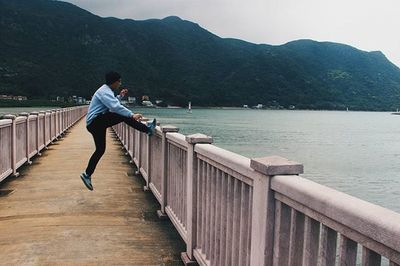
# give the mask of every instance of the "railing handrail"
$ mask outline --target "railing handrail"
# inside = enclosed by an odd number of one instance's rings
[[[26,119],[26,116],[17,116],[15,120],[17,122],[21,122],[26,121],[27,117]]]
[[[0,126],[12,124],[12,120],[10,119],[0,119]]]
[[[180,133],[168,133],[167,132],[166,137],[170,142],[173,142],[181,146],[186,149],[188,148],[188,144],[185,139],[185,135],[184,135]]]
[[[309,180],[298,176],[274,176],[271,181],[271,188],[275,191],[317,212],[358,232],[395,250],[400,250],[400,214],[385,208],[352,196]],[[397,238],[392,236],[398,236]]]
[[[208,144],[197,144],[195,147],[196,154],[204,156],[219,164],[236,172],[248,178],[252,181],[257,178],[263,178],[264,176],[250,167],[251,160],[249,158],[216,146]]]

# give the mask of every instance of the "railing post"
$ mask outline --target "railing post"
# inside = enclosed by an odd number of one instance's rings
[[[64,133],[65,125],[65,109],[63,109],[65,108],[61,109],[60,120],[61,125],[60,128],[61,128],[60,132],[61,138]]]
[[[186,181],[187,196],[186,200],[187,208],[187,223],[186,227],[187,231],[187,247],[186,252],[181,253],[181,258],[185,265],[196,265],[197,263],[193,255],[193,251],[196,246],[197,226],[196,228],[197,220],[197,211],[196,207],[197,203],[196,201],[197,197],[197,159],[196,154],[194,149],[196,144],[209,144],[213,143],[212,137],[207,136],[203,134],[195,134],[186,136],[186,141],[188,142],[187,161],[187,170]]]
[[[135,173],[136,174],[140,174],[141,160],[141,156],[142,156],[140,151],[141,149],[141,135],[140,131],[136,130],[135,130],[134,134],[136,145],[133,158],[134,163],[136,164],[137,170]],[[123,128],[122,129],[122,124],[119,129],[118,136],[121,141],[121,136]]]
[[[40,111],[39,114],[43,114],[43,135],[44,149],[48,150],[46,149],[48,149],[47,145],[46,132],[47,128],[46,127],[46,111]]]
[[[69,127],[69,123],[70,119],[69,120],[70,114],[70,109],[68,108],[66,108],[66,118],[65,116],[66,124],[65,126],[66,128],[67,131]]]
[[[8,114],[10,115],[5,115],[3,118],[12,120],[11,133],[12,138],[11,143],[12,156],[11,157],[12,168],[13,172],[12,175],[17,177],[18,175],[19,177],[19,173],[17,173],[16,164],[17,164],[16,157],[16,116],[14,115]]]
[[[129,126],[127,128],[126,144],[126,151],[125,155],[128,155],[129,157],[129,150],[130,140],[130,136],[131,130],[135,130]]]
[[[30,136],[29,119],[29,113],[25,112],[23,112],[18,115],[26,117],[26,152],[27,162],[28,164],[32,164],[32,162],[29,157],[30,140]]]
[[[53,139],[51,138],[53,138],[52,134],[53,124],[52,118],[53,114],[52,115],[53,111],[54,110],[47,110],[47,113],[51,114],[49,116],[49,130],[48,128],[49,133],[49,137],[50,143],[48,144],[53,144]]]
[[[52,144],[52,138],[51,134],[52,128],[52,117],[51,119],[52,114],[52,110],[46,110],[46,114],[47,113],[51,114],[49,116],[49,120],[48,129],[47,129],[49,133],[49,136],[50,144]]]
[[[39,126],[39,112],[31,112],[31,115],[35,115],[36,117],[36,145],[37,155],[40,156],[41,156],[41,154],[39,148],[40,147],[39,140],[39,131],[40,133]]]
[[[52,126],[53,134],[52,138],[56,141],[58,140],[57,135],[57,111],[56,109],[52,109],[53,121],[54,119],[53,124],[53,128]]]
[[[172,132],[178,132],[179,130],[176,126],[166,125],[161,127],[162,135],[162,164],[161,185],[161,206],[160,210],[157,211],[157,213],[160,218],[162,217],[166,217],[165,208],[167,204],[167,192],[168,174],[167,176],[168,170],[167,168],[168,164],[168,144],[166,136],[167,136],[167,133]]]
[[[124,144],[125,146],[125,127],[129,126],[128,125],[124,123],[122,123],[122,130],[121,137],[120,141],[122,145],[121,149],[123,150],[125,149]]]
[[[303,165],[278,156],[272,156],[268,157],[258,158],[251,159],[250,167],[263,175],[254,178],[253,189],[251,237],[251,244],[250,265],[261,265],[272,266],[274,262],[274,235],[275,213],[275,203],[274,194],[271,188],[271,178],[276,175],[297,175],[303,173]],[[279,254],[282,256],[289,256],[289,254]]]
[[[147,139],[147,143],[146,148],[147,152],[146,155],[147,159],[146,161],[147,177],[146,184],[144,187],[144,191],[146,191],[150,190],[150,188],[149,186],[151,182],[151,163],[153,163],[149,160],[151,160],[151,151],[150,142],[152,137],[151,137],[147,135],[146,137]],[[130,143],[129,130],[128,132],[128,142],[127,146],[128,153],[129,155],[129,147]],[[146,125],[152,124],[151,123],[148,118],[146,121]],[[154,135],[157,134],[154,131]],[[158,122],[157,124],[159,124]]]
[[[61,134],[60,131],[61,133],[61,124],[60,126],[61,118],[61,113],[60,109],[57,109],[56,112],[56,136],[58,140]]]
[[[136,131],[136,141],[138,146],[137,147],[138,152],[136,160],[137,172],[134,174],[140,174],[140,168],[142,168],[143,155],[141,152],[142,147],[141,145],[142,141],[142,137],[147,137],[145,134],[139,131]],[[119,134],[120,138],[120,140],[123,145],[122,149],[124,149],[124,142],[125,128],[122,126]],[[148,119],[146,118],[142,118],[141,122],[147,124]]]
[[[67,126],[67,120],[66,122],[67,116],[67,112],[65,107],[63,110],[62,108],[62,135],[65,135],[65,133]]]
[[[146,164],[145,168],[147,171],[147,177],[146,184],[143,189],[146,191],[150,190],[150,187],[149,187],[151,180],[150,181],[151,177],[150,163],[151,165],[150,158],[151,158],[150,154],[151,150],[150,145],[150,136],[147,135],[146,138],[147,138],[146,147]],[[128,132],[128,143],[127,141],[128,152],[129,154],[129,130]],[[147,119],[146,124],[147,126],[150,122],[149,123]]]

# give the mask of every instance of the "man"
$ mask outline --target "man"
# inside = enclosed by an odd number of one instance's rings
[[[83,172],[80,176],[85,185],[90,190],[94,190],[91,181],[91,177],[95,169],[97,164],[105,151],[106,145],[106,129],[119,123],[124,122],[134,128],[151,136],[153,133],[156,126],[156,119],[148,126],[138,121],[142,118],[142,114],[134,114],[120,103],[120,99],[127,93],[127,89],[123,89],[118,97],[115,97],[113,90],[118,89],[121,85],[121,76],[115,72],[108,72],[105,76],[106,84],[102,85],[95,93],[90,104],[86,118],[87,129],[92,135],[95,143],[96,149],[89,161],[85,172]]]

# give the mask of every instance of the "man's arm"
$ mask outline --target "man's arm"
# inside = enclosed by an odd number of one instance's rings
[[[123,88],[120,92],[120,94],[116,96],[119,101],[121,102],[121,101],[125,96],[128,92],[128,89],[127,88]]]
[[[133,117],[133,112],[128,109],[122,105],[118,99],[114,95],[111,90],[107,90],[101,94],[100,95],[100,99],[103,104],[108,108],[110,112],[116,113],[126,117]]]

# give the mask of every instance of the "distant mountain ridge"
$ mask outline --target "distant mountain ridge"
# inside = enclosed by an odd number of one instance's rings
[[[258,45],[235,39],[221,38],[202,28],[198,24],[172,16],[161,20],[155,19],[140,21],[128,19],[102,18],[69,3],[47,0],[0,0],[0,94],[19,94],[34,98],[51,98],[57,96],[79,95],[89,98],[102,83],[104,73],[112,68],[122,74],[124,85],[129,86],[131,96],[149,95],[152,100],[159,99],[174,105],[186,105],[189,100],[196,106],[234,106],[263,104],[276,106],[317,109],[387,110],[395,110],[400,104],[400,69],[389,61],[381,52],[365,52],[344,44],[300,40],[277,46],[262,44]]]

